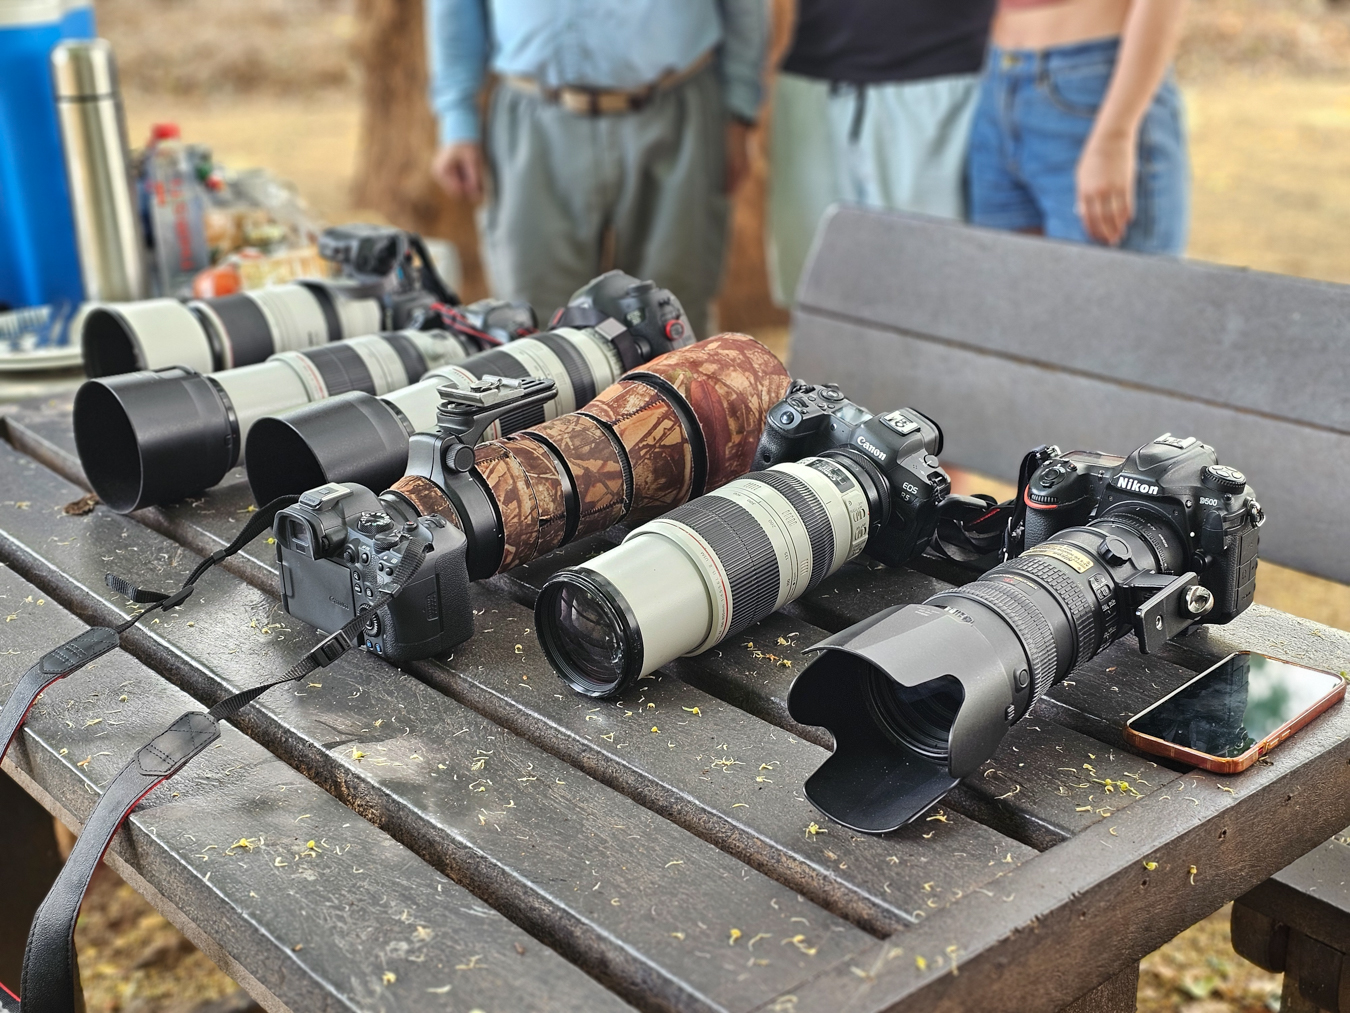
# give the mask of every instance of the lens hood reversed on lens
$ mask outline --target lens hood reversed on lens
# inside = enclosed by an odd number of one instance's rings
[[[794,682],[788,697],[789,714],[798,722],[826,727],[834,736],[837,749],[805,783],[806,795],[817,808],[846,827],[873,834],[894,830],[914,820],[993,753],[1016,715],[1020,717],[1018,675],[1004,660],[1022,653],[1010,634],[976,617],[938,606],[915,604],[893,607],[824,640],[809,650],[821,653]]]

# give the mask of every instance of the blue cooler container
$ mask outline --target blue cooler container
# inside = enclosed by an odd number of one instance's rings
[[[15,307],[42,305],[69,306],[81,302],[84,296],[54,98],[49,58],[52,48],[63,38],[63,0],[0,0],[0,302]],[[74,10],[75,22],[91,15]]]
[[[92,0],[62,0],[61,32],[64,39],[92,39],[97,37],[94,12]]]

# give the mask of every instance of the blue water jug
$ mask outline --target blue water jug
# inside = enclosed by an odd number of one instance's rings
[[[97,37],[94,12],[92,0],[62,0],[61,31],[63,39],[92,39]]]
[[[50,52],[62,38],[63,0],[0,0],[0,303],[13,307],[42,305],[67,306],[80,302],[84,295],[51,79]],[[87,16],[75,10],[75,23]]]

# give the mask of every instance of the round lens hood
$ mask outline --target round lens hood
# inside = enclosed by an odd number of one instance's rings
[[[76,394],[73,413],[74,433],[79,457],[89,483],[104,503],[121,514],[156,504],[180,499],[218,483],[234,464],[238,440],[229,409],[213,381],[190,370],[176,368],[157,372],[139,372],[85,382]]]
[[[257,420],[249,430],[243,455],[247,477],[256,502],[262,505],[283,494],[297,494],[330,482],[353,482],[375,489],[386,489],[403,475],[407,465],[409,432],[393,408],[365,392],[353,391],[281,414]]]
[[[536,630],[542,649],[557,672],[576,692],[595,698],[614,697],[636,681],[643,668],[643,641],[632,609],[617,588],[601,574],[580,568],[558,571],[542,586],[536,607]]]
[[[87,375],[94,378],[124,374],[135,371],[181,365],[206,374],[217,368],[208,335],[196,314],[187,306],[175,299],[156,299],[138,302],[93,306],[85,316],[81,329],[82,354]]]

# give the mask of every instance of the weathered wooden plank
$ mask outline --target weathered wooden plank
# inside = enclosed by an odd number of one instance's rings
[[[801,980],[868,945],[867,935],[625,797],[376,658],[353,653],[304,686],[272,693],[239,716],[239,726],[428,861],[638,1005],[654,1009],[747,1009],[792,980]],[[92,590],[110,565],[134,582],[174,586],[197,560],[190,552],[101,507],[85,518],[63,517],[55,508],[72,494],[66,481],[0,445],[0,486],[25,488],[29,508],[0,507],[0,556],[82,617],[109,620],[125,612]],[[215,570],[203,580],[190,606],[124,636],[126,649],[208,702],[290,666],[318,637],[286,626],[274,600]],[[762,957],[732,946],[732,928],[775,952]]]
[[[993,758],[943,800],[950,808],[1040,851],[1056,844],[1175,777],[1175,772],[1052,721],[1061,712],[1080,725],[1102,726],[1103,721],[1046,701],[1034,717],[1014,727]],[[805,622],[800,616],[777,614],[703,655],[680,659],[668,667],[684,681],[813,743],[832,749],[831,735],[823,728],[799,725],[787,713],[787,693],[796,674],[814,657],[805,651],[828,633]],[[837,629],[870,615],[873,611],[951,586],[936,578],[909,570],[872,566],[843,569],[843,583],[824,587],[828,609],[824,617]],[[552,556],[537,561],[529,574],[516,575],[521,599],[564,563]],[[495,691],[475,708],[489,707],[500,691]],[[1105,742],[1119,741],[1119,729],[1111,728]],[[799,784],[824,756],[801,771]],[[1078,776],[1069,777],[1064,768],[1071,759]],[[1115,787],[1120,780],[1129,783],[1129,790]],[[558,719],[550,714],[544,721],[546,727]],[[490,681],[491,665],[481,666]],[[528,613],[515,621],[529,623]]]
[[[824,750],[724,703],[667,674],[644,679],[620,701],[594,701],[571,692],[551,671],[531,631],[532,613],[487,589],[476,587],[473,600],[484,628],[512,630],[510,638],[477,637],[445,659],[412,665],[428,682],[807,896],[876,933],[887,934],[922,917],[961,894],[983,886],[1032,853],[1030,849],[956,815],[943,814],[882,838],[860,835],[827,823],[802,795],[801,783],[826,757]]]
[[[1221,905],[1253,887],[1350,821],[1350,708],[1334,709],[1280,748],[1285,756],[1228,779],[1204,773],[1186,775],[1184,792],[1173,786],[1137,801],[1119,813],[1009,872],[991,898],[976,892],[876,950],[862,983],[853,971],[837,968],[790,992],[798,1008],[869,1012],[901,1006],[908,1013],[978,1009],[999,1013],[1048,1013],[1074,1001],[1084,982],[1105,981]],[[951,975],[951,956],[959,963],[959,975]]]
[[[1196,436],[1217,447],[1222,461],[1246,472],[1270,518],[1262,533],[1262,550],[1267,558],[1336,580],[1350,580],[1350,547],[1341,533],[1339,513],[1331,507],[1342,487],[1338,478],[1350,465],[1350,436],[1328,429],[1245,412],[1220,404],[1121,384],[1118,380],[1077,374],[1019,358],[1006,358],[917,336],[824,317],[808,311],[794,315],[794,332],[811,336],[793,344],[793,374],[838,380],[849,397],[876,410],[908,404],[938,419],[947,437],[942,460],[1012,482],[1025,452],[1048,441],[1067,449],[1096,449],[1125,454],[1164,431]],[[877,370],[877,362],[904,364],[902,368]]]
[[[110,851],[110,862],[270,1010],[401,1010],[621,1010],[629,1006],[240,733],[226,725],[220,742],[144,800]],[[32,710],[6,764],[74,830],[88,814],[101,788],[134,751],[197,703],[120,650],[50,688]],[[6,652],[0,663],[0,695],[45,650],[86,626],[8,569],[0,566],[0,610],[15,618],[4,625]],[[10,851],[26,842],[10,840]]]
[[[842,205],[828,213],[798,295],[798,306],[863,322],[878,330],[902,329],[962,346],[1157,390],[1350,433],[1350,410],[1343,396],[1350,374],[1340,346],[1350,321],[1350,287],[1193,261],[1141,257],[1127,252],[1055,242],[905,213]],[[905,370],[890,359],[870,361],[871,373],[902,381]],[[795,370],[804,335],[794,328],[792,347]],[[1009,390],[1032,400],[1035,391]]]
[[[136,512],[136,520],[205,556],[230,543],[246,521],[254,503],[241,466],[231,470],[211,493],[164,506],[150,507]],[[72,396],[28,404],[0,420],[0,432],[16,448],[86,491],[91,489],[76,454],[71,417]],[[276,555],[265,535],[223,563],[225,568],[261,589],[270,591],[277,583]]]
[[[1325,842],[1240,898],[1240,904],[1345,952],[1350,952],[1350,829]]]

